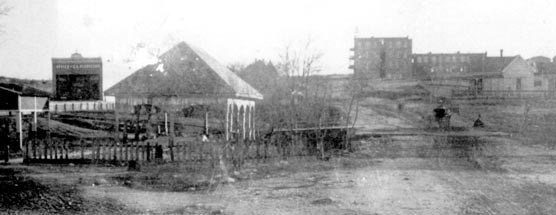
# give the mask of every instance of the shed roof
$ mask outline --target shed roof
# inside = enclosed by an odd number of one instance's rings
[[[0,83],[0,89],[3,90],[7,91],[23,96],[27,96],[46,97],[50,97],[50,93],[45,91],[40,90],[35,88],[24,85],[19,84],[7,83]]]
[[[138,70],[110,88],[106,91],[106,95],[164,96],[205,96],[238,97],[252,99],[262,99],[263,97],[259,92],[204,51],[182,41],[159,57],[159,63],[148,65]]]

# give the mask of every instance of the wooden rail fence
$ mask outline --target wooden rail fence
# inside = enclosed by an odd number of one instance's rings
[[[235,166],[239,166],[246,162],[262,162],[293,157],[302,157],[309,156],[316,150],[307,148],[307,144],[294,144],[290,143],[280,144],[273,144],[263,141],[211,141],[207,142],[197,141],[177,141],[173,144],[167,142],[161,143],[157,140],[133,141],[126,143],[118,142],[110,139],[84,140],[67,140],[54,138],[49,141],[45,140],[30,140],[25,143],[25,163],[96,164],[108,163],[117,164],[124,164],[130,161],[147,162],[158,162],[162,163],[173,162],[191,162],[196,163],[209,162],[213,162],[218,159],[224,159],[231,164]]]

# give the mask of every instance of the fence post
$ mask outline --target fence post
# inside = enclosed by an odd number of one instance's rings
[[[82,140],[80,140],[80,150],[81,158],[83,161],[85,157],[84,156],[84,141]]]
[[[140,148],[140,160],[144,161],[146,160],[145,151],[146,151],[144,146],[146,145],[142,144],[141,143],[139,150]]]
[[[181,144],[182,150],[182,161],[187,161],[187,156],[186,143],[184,140]]]
[[[101,141],[100,146],[100,152],[101,160],[104,161],[106,160],[106,146],[104,142],[105,141]]]
[[[54,138],[52,141],[52,142],[54,146],[53,147],[54,155],[54,159],[58,159],[58,140],[57,142]]]
[[[170,159],[173,163],[174,159],[174,143],[173,138],[170,138],[169,143],[169,144]]]
[[[115,163],[117,160],[117,145],[118,141],[117,139],[113,141],[112,144],[112,158]]]
[[[34,140],[31,140],[32,144],[33,155],[33,159],[36,159],[37,158],[36,149],[37,148],[36,145],[36,140],[32,139]]]
[[[64,142],[65,148],[65,158],[66,160],[69,159],[69,144],[68,142],[70,141],[66,141]]]
[[[179,161],[180,157],[180,150],[179,143],[175,143],[174,145],[175,149],[175,160],[178,161]]]
[[[117,160],[119,161],[123,160],[123,144],[125,143],[121,142],[123,143],[118,143],[119,152],[119,156]]]
[[[134,160],[138,161],[139,159],[139,148],[140,142],[136,142],[135,145],[135,153]]]
[[[189,154],[189,156],[188,156],[190,161],[194,161],[193,150],[193,142],[189,142],[188,145],[189,150],[188,150],[187,154]]]
[[[44,148],[44,158],[47,159],[48,159],[48,142],[45,140],[41,141],[43,142]]]
[[[124,144],[125,150],[125,161],[128,161],[129,159],[128,155],[129,151],[129,146],[128,148],[129,144],[130,143],[126,143]]]
[[[146,160],[149,161],[150,161],[150,151],[151,147],[150,146],[150,142],[147,142],[146,151]]]

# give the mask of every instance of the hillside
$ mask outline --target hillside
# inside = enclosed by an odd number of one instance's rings
[[[12,78],[10,77],[0,76],[0,83],[5,83],[22,85],[31,87],[44,91],[48,92],[52,92],[52,81],[50,80],[44,80],[26,79]]]

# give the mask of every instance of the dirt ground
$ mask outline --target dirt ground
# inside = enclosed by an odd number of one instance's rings
[[[111,213],[138,214],[556,214],[556,150],[543,145],[525,144],[518,136],[498,137],[482,137],[479,142],[463,140],[456,142],[440,138],[411,136],[394,138],[372,137],[357,140],[359,151],[326,161],[314,160],[291,160],[260,165],[249,165],[242,171],[233,175],[236,181],[218,186],[209,190],[165,191],[158,189],[139,189],[126,181],[116,180],[115,176],[129,173],[122,167],[79,167],[25,166],[27,176],[42,181],[76,186],[83,198],[108,200],[123,207]],[[385,128],[416,128],[419,116],[408,114],[397,115],[391,108],[371,106],[371,100],[361,112],[362,123],[357,124],[368,129]],[[174,177],[180,177],[183,173],[175,172]],[[13,165],[1,168],[16,168]]]
[[[539,148],[523,146],[516,142],[505,138],[491,138],[478,148],[470,147],[447,146],[430,140],[410,137],[384,141],[375,139],[364,140],[364,151],[328,161],[306,160],[295,160],[260,166],[248,166],[240,175],[249,176],[232,183],[220,185],[213,191],[199,191],[177,192],[130,188],[110,177],[127,172],[122,168],[49,167],[41,166],[24,167],[29,169],[27,175],[40,181],[56,181],[60,184],[77,185],[85,199],[107,199],[125,206],[121,213],[170,214],[556,214],[556,172],[553,167],[556,163],[556,153]]]

